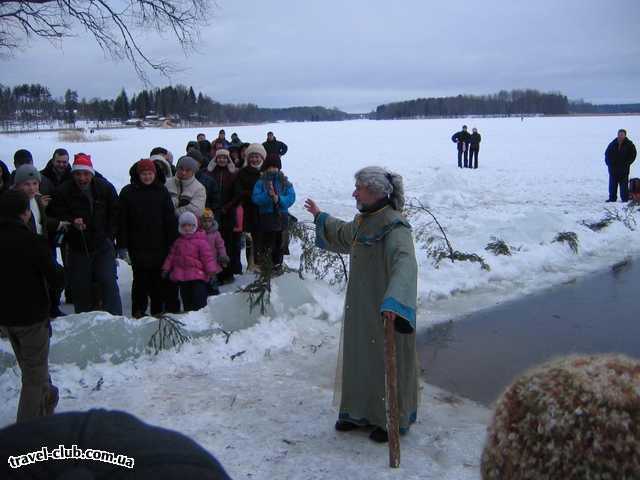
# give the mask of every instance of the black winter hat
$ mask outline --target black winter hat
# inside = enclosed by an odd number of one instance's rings
[[[186,148],[186,152],[188,153],[190,149],[199,149],[199,145],[197,141],[193,141],[193,140],[188,142]]]
[[[209,156],[211,153],[211,144],[212,143],[207,140],[202,140],[198,142],[198,147],[203,156]]]
[[[20,215],[30,208],[29,205],[29,198],[22,190],[9,190],[0,197],[0,217],[10,219],[18,219]]]
[[[21,165],[28,164],[33,164],[33,158],[31,152],[25,149],[18,149],[14,154],[14,165],[17,167]]]
[[[277,170],[282,170],[282,165],[280,155],[272,153],[268,154],[262,166],[262,170],[264,171],[268,169],[268,168],[275,167],[279,169]]]
[[[205,162],[204,156],[202,154],[198,148],[197,147],[195,148],[189,149],[187,152],[188,156],[189,156],[195,160],[201,165]]]

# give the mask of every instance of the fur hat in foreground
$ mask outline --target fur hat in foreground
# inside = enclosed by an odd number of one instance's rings
[[[496,406],[493,420],[490,425],[481,463],[482,479],[532,479],[640,479],[640,361],[621,355],[593,355],[562,358],[533,369],[518,379],[503,393]]]
[[[262,159],[263,163],[266,158],[267,154],[265,149],[262,145],[258,143],[253,143],[255,144],[250,144],[247,148],[245,152],[246,158],[248,159],[251,154],[258,154]]]

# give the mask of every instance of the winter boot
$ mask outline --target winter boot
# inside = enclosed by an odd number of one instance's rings
[[[46,397],[46,401],[44,407],[44,413],[46,416],[53,415],[59,400],[59,392],[57,387],[50,383],[49,386],[49,391]]]
[[[360,428],[359,426],[353,423],[346,421],[342,420],[338,420],[335,424],[335,430],[342,432],[345,432],[354,430]]]
[[[378,427],[376,427],[371,433],[369,438],[375,442],[380,443],[384,443],[388,442],[388,435],[386,431]]]

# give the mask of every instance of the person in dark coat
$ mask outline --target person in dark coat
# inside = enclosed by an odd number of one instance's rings
[[[170,168],[170,175],[166,175],[167,179],[170,176],[175,176],[176,172],[176,167],[173,163],[173,157],[172,153],[163,147],[154,147],[149,154],[149,158],[154,159],[154,155],[161,155],[165,161],[166,161]]]
[[[216,139],[212,141],[211,146],[211,154],[214,155],[217,150],[222,149],[228,149],[230,145],[229,141],[225,138],[226,134],[224,129],[221,129]]]
[[[262,168],[264,172],[265,168],[266,169],[265,165],[267,164],[272,165],[276,165],[279,170],[283,169],[282,168],[281,156],[279,154],[275,153],[267,153],[267,156],[265,160],[265,163]]]
[[[245,162],[241,155],[242,145],[244,144],[240,144],[234,145],[232,144],[229,148],[229,154],[235,168],[239,170],[245,166]]]
[[[241,146],[243,143],[236,132],[233,132],[231,136],[231,142],[229,146],[229,147],[234,146]]]
[[[463,168],[463,164],[462,159],[464,155],[464,168],[468,168],[468,148],[470,140],[470,135],[467,130],[467,126],[463,124],[462,130],[455,133],[452,137],[452,141],[457,144],[458,156],[458,164],[459,168]]]
[[[478,157],[481,139],[481,135],[478,133],[477,128],[473,128],[469,140],[469,150],[470,154],[469,161],[469,168],[478,169]]]
[[[252,202],[252,196],[255,184],[260,178],[260,171],[266,157],[266,152],[264,148],[261,144],[250,144],[246,150],[247,166],[240,170],[235,183],[233,204],[243,206],[243,231],[248,234],[246,251],[248,266],[248,270],[253,270],[255,266],[255,252],[258,245],[260,245],[260,232],[258,226],[258,207]]]
[[[198,148],[204,159],[207,164],[212,158],[212,153],[211,143],[207,140],[206,139],[198,142]]]
[[[59,148],[54,151],[51,159],[50,159],[45,167],[40,173],[50,181],[54,190],[58,188],[64,182],[71,179],[71,167],[69,161],[69,154],[67,150],[63,148]]]
[[[72,177],[68,151],[63,148],[57,148],[54,152],[51,158],[43,170],[40,172],[43,177],[49,180],[53,188],[52,194],[63,183],[71,179]],[[64,236],[62,231],[55,235],[49,236],[49,242],[54,260],[57,265],[57,250],[60,246],[62,261],[66,268],[66,246],[64,243]],[[65,289],[65,295],[69,304],[72,299],[68,284]],[[56,316],[61,313],[57,306],[56,311],[51,313]]]
[[[0,454],[5,460],[0,468],[0,478],[27,478],[31,480],[72,479],[80,480],[105,479],[135,479],[173,480],[177,478],[187,480],[231,480],[219,462],[206,450],[193,440],[181,433],[147,424],[127,412],[113,410],[94,409],[81,412],[64,412],[51,417],[37,419],[30,422],[10,425],[0,430]],[[44,446],[52,456],[58,455],[60,445],[69,449],[74,445],[81,450],[91,449],[114,453],[121,464],[113,464],[92,460],[72,460],[35,462],[15,468],[18,455],[40,451]]]
[[[12,186],[15,175],[16,171],[20,166],[25,165],[34,165],[33,157],[30,151],[23,149],[18,149],[14,154],[14,164],[15,170],[11,174],[11,182]],[[51,183],[49,179],[45,177],[41,180],[40,191],[41,195],[52,195],[55,189],[53,184]]]
[[[3,267],[0,271],[0,289],[4,299],[0,321],[3,331],[9,338],[22,374],[22,385],[16,421],[21,422],[41,416],[52,414],[57,402],[57,390],[50,382],[48,362],[50,330],[49,319],[50,304],[49,297],[49,288],[62,288],[46,240],[32,232],[27,225],[31,216],[28,196],[20,190],[11,190],[0,196],[0,250],[3,254]]]
[[[605,162],[608,168],[609,176],[609,197],[607,202],[615,202],[617,198],[618,184],[620,188],[620,197],[623,202],[629,201],[629,190],[628,186],[629,180],[630,166],[635,160],[637,153],[636,148],[632,141],[628,139],[626,130],[620,129],[616,137],[608,146],[605,152]]]
[[[163,173],[151,159],[141,159],[131,168],[131,183],[123,188],[119,196],[119,226],[117,232],[118,256],[123,259],[130,259],[133,273],[132,295],[132,317],[137,318],[144,317],[150,299],[150,314],[156,316],[166,311],[179,312],[176,304],[165,308],[165,283],[161,277],[161,266],[177,236],[177,222],[171,197],[165,186]]]
[[[280,156],[284,156],[288,150],[288,146],[284,142],[277,140],[273,132],[268,132],[267,136],[267,140],[262,144],[266,151],[267,155],[272,154],[276,154]]]
[[[94,176],[95,172],[89,154],[77,153],[72,168],[72,179],[62,184],[56,191],[49,207],[52,215],[60,220],[70,222],[65,238],[68,246],[68,270],[69,280],[73,294],[73,300],[76,313],[92,311],[100,308],[94,304],[92,289],[94,280],[100,286],[104,310],[114,315],[122,315],[122,307],[117,279],[114,239],[117,226],[117,194],[114,188],[108,181]]]
[[[226,251],[230,258],[230,263],[218,275],[218,279],[222,284],[234,282],[234,274],[242,274],[242,267],[240,260],[240,232],[234,233],[237,205],[234,205],[235,183],[237,171],[232,161],[228,150],[221,149],[216,152],[216,157],[210,161],[207,171],[216,183],[221,196],[219,208],[214,214],[219,227],[219,231],[224,241]]]
[[[221,197],[220,196],[220,191],[216,183],[208,174],[207,168],[209,163],[201,153],[199,149],[189,149],[186,154],[198,162],[198,170],[195,174],[196,179],[203,185],[206,191],[206,197],[205,208],[210,208],[213,212],[220,208]]]
[[[9,190],[11,186],[11,175],[7,166],[4,162],[0,161],[0,195]]]
[[[61,222],[55,218],[47,214],[47,207],[51,200],[50,196],[41,195],[39,191],[42,176],[34,166],[29,164],[26,164],[19,167],[16,171],[13,189],[23,191],[29,199],[31,215],[28,226],[32,232],[43,237],[51,246],[55,237],[63,232],[69,225],[67,222]],[[50,317],[53,318],[66,315],[59,309],[62,289],[57,287],[49,289],[50,303]],[[57,275],[61,279],[59,283],[64,284],[64,269],[55,260],[55,256],[52,255]]]

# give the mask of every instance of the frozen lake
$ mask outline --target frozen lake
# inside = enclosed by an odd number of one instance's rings
[[[325,211],[349,220],[356,212],[352,197],[354,171],[361,167],[378,163],[404,175],[407,196],[419,199],[439,218],[456,250],[482,255],[491,269],[485,271],[476,263],[442,261],[437,269],[421,243],[416,244],[419,267],[418,327],[424,332],[429,326],[582,277],[640,253],[639,234],[619,221],[596,233],[582,224],[602,219],[607,207],[624,215],[623,204],[607,204],[607,173],[602,153],[619,128],[626,128],[632,141],[640,130],[640,116],[610,117],[516,118],[401,121],[364,121],[225,127],[229,136],[235,130],[244,141],[263,141],[269,129],[290,148],[282,163],[296,190],[298,200],[291,212],[302,220],[311,220],[302,208],[305,197],[312,197]],[[226,339],[222,335],[200,336],[180,351],[140,356],[150,324],[101,314],[72,315],[53,325],[56,360],[51,366],[53,382],[61,388],[60,411],[102,407],[126,410],[151,423],[178,430],[195,439],[216,456],[234,478],[336,478],[341,477],[398,478],[386,469],[386,449],[359,435],[338,436],[333,430],[336,413],[331,404],[344,291],[320,281],[308,280],[293,287],[285,282],[274,291],[272,315]],[[489,410],[423,383],[422,400],[417,423],[403,440],[403,478],[476,479]],[[111,141],[74,144],[59,142],[57,133],[0,135],[0,159],[10,164],[14,150],[25,147],[33,153],[37,166],[42,168],[56,147],[92,154],[94,166],[120,189],[129,181],[128,167],[158,145],[172,150],[176,159],[200,130],[125,129],[96,132],[110,137]],[[207,308],[182,317],[191,332],[218,331],[231,308],[247,309],[246,302],[222,297],[211,299]],[[464,123],[482,133],[479,170],[458,170],[455,146],[449,138]],[[14,368],[0,374],[4,402],[0,406],[0,426],[13,422],[20,384]],[[426,237],[439,233],[425,214],[411,218],[415,229]],[[484,248],[496,236],[511,246],[513,256],[495,256]],[[579,242],[577,254],[564,243],[552,242],[558,232],[575,232]],[[129,268],[120,262],[121,291],[127,305],[131,278]],[[0,341],[0,365],[10,361],[10,345]],[[124,336],[133,355],[128,360],[119,343]],[[204,129],[210,139],[218,128]],[[295,249],[288,261],[296,267]]]

